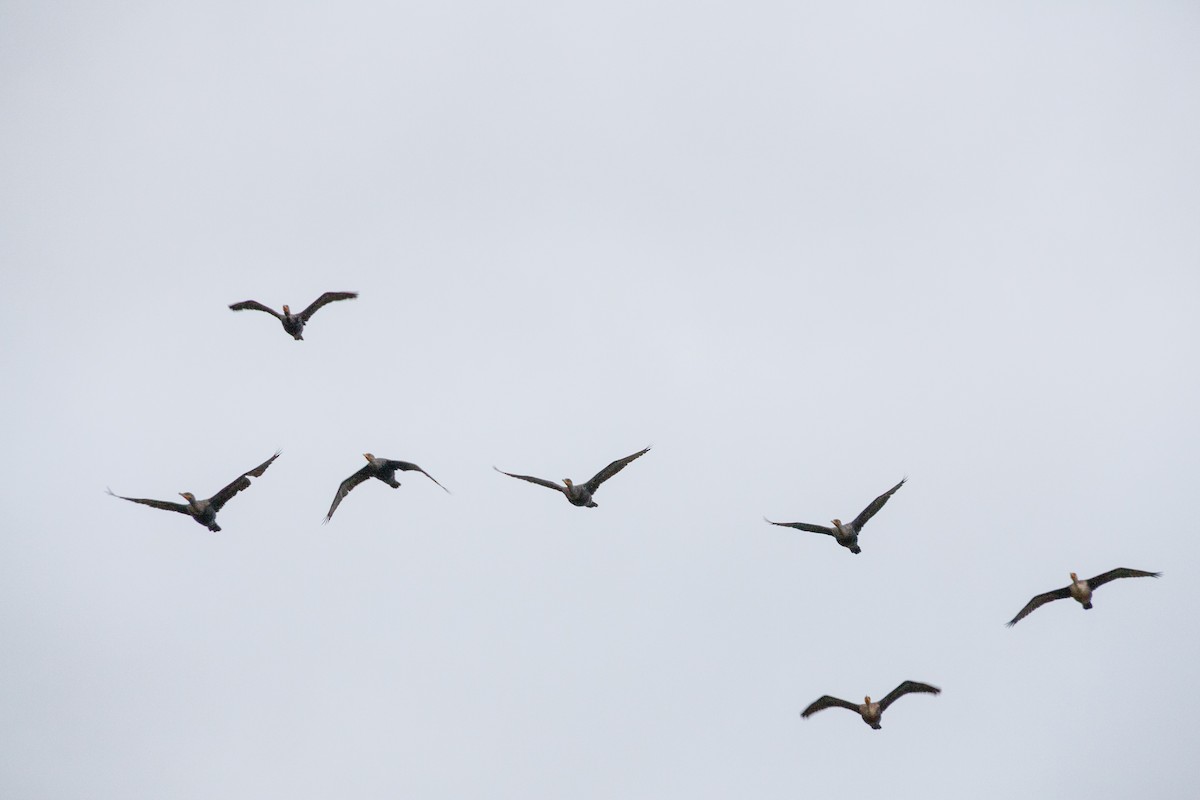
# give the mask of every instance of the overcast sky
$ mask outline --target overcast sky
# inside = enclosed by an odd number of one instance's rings
[[[424,2],[13,2],[0,2],[0,418],[6,466],[0,486],[0,794],[7,798],[861,798],[881,788],[900,798],[1187,797],[1195,791],[1200,535],[1193,517],[1200,401],[1200,9],[1189,3]],[[183,490],[207,497],[279,448],[280,459],[220,513],[222,533],[103,493],[174,500]],[[1123,565],[1166,575],[1104,586],[1090,612],[1060,601],[1005,629],[1029,597]],[[854,556],[828,539],[762,521],[848,519],[906,474],[910,480],[869,525]],[[339,482],[364,464],[363,451],[419,463],[453,493],[409,473],[399,489],[364,483],[321,525]],[[798,717],[817,696],[879,697],[907,678],[944,689],[899,700],[876,732],[842,709]],[[654,446],[601,489],[591,510],[491,469],[583,481],[613,459]],[[319,311],[298,343],[267,315],[227,309],[241,299],[301,308],[328,289],[362,294]]]

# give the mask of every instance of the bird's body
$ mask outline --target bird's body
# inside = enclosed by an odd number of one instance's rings
[[[873,729],[877,730],[881,729],[881,724],[882,708],[880,703],[871,701],[869,696],[864,697],[864,703],[859,705],[859,712],[865,722]]]
[[[118,498],[160,509],[189,515],[198,523],[215,532],[221,531],[221,527],[216,523],[217,512],[235,495],[251,485],[250,477],[260,477],[281,453],[277,451],[272,457],[257,467],[243,474],[210,498],[206,499],[198,499],[190,492],[183,492],[179,495],[186,500],[186,504],[149,499],[125,497],[113,493],[110,488],[107,493]]]
[[[1041,606],[1055,600],[1070,598],[1080,603],[1085,611],[1092,608],[1092,596],[1098,587],[1118,578],[1145,577],[1159,577],[1161,573],[1143,571],[1126,568],[1118,568],[1086,580],[1080,579],[1075,572],[1070,573],[1071,581],[1068,586],[1035,596],[1026,605],[1007,625],[1012,626]]]
[[[303,340],[302,332],[309,319],[323,306],[331,302],[356,298],[357,292],[326,292],[298,314],[292,314],[288,305],[284,305],[282,314],[267,306],[253,300],[231,304],[229,308],[236,311],[245,310],[258,310],[275,316],[281,323],[285,331],[296,340]]]
[[[1075,573],[1071,573],[1071,583],[1068,588],[1072,598],[1081,604],[1084,610],[1090,610],[1092,607],[1091,598],[1093,589],[1088,581],[1079,579]]]
[[[865,696],[863,704],[857,704],[828,695],[823,696],[811,704],[800,714],[806,718],[819,711],[832,707],[841,707],[858,713],[866,724],[877,730],[881,729],[881,718],[884,711],[898,698],[909,693],[923,693],[940,694],[940,689],[930,685],[913,681],[904,681],[878,702],[873,702],[869,696]]]
[[[573,483],[571,479],[564,478],[563,481],[565,485],[565,496],[570,503],[578,507],[586,507],[593,508],[599,505],[592,500],[592,492],[588,490],[587,485],[577,485]]]
[[[838,544],[848,549],[854,554],[860,553],[861,549],[858,544],[858,539],[859,529],[852,523],[843,523],[839,518],[831,521],[833,528],[833,534]]]
[[[568,478],[563,478],[563,486],[552,481],[531,476],[510,473],[494,468],[503,474],[553,489],[562,493],[573,506],[590,508],[599,507],[592,497],[603,482],[615,475],[630,463],[645,454],[650,448],[648,447],[636,453],[612,462],[585,483],[577,484]]]
[[[449,494],[449,491],[430,475],[417,465],[409,462],[392,460],[376,457],[369,453],[363,453],[368,463],[341,483],[325,519],[328,522],[343,499],[358,485],[372,478],[378,479],[393,488],[399,488],[401,484],[395,477],[396,471],[417,471],[423,474]]]
[[[831,520],[831,527],[801,522],[774,522],[764,517],[769,524],[795,528],[801,530],[833,536],[838,544],[848,549],[855,555],[861,552],[858,542],[859,535],[866,524],[887,502],[894,493],[905,484],[907,478],[903,478],[900,482],[883,494],[873,500],[853,521],[846,523],[838,519]]]
[[[198,500],[192,493],[180,493],[188,502],[189,512],[198,523],[205,525],[212,531],[216,532],[221,530],[219,526],[215,522],[217,510],[214,505],[210,500]]]

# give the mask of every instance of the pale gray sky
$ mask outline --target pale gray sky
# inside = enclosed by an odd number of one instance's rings
[[[0,796],[16,798],[726,798],[863,797],[877,780],[898,798],[1192,797],[1195,662],[1200,658],[1199,541],[1190,510],[1197,473],[1200,261],[1200,9],[1188,3],[447,3],[0,3],[0,227],[4,534],[0,539]],[[221,531],[105,496],[208,495],[279,448],[280,460],[220,514]],[[822,694],[879,697],[906,678],[942,686],[942,696],[903,698],[875,732],[839,709],[802,721],[798,712]],[[858,557],[819,536],[767,526],[760,517],[818,522],[851,516],[906,474],[910,480],[866,530]],[[1093,612],[1062,601],[1004,628],[1030,596],[1118,566],[1165,571],[1161,581],[1119,581],[1099,591]],[[369,452],[419,463],[454,493],[410,475],[399,490],[364,484],[321,526],[337,486]],[[490,468],[577,480],[648,444],[655,448],[603,487],[590,511]],[[301,308],[325,290],[359,290],[360,299],[323,308],[297,343],[268,316],[226,309],[244,298]]]

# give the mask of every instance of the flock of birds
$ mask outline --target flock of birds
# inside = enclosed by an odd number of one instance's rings
[[[251,486],[250,478],[260,478],[281,453],[277,452],[263,463],[242,474],[211,497],[201,500],[189,491],[180,493],[187,503],[115,495],[109,488],[110,495],[132,502],[188,515],[214,533],[222,530],[216,521],[217,514],[230,499]],[[1162,573],[1123,568],[1117,568],[1085,580],[1072,571],[1069,586],[1036,595],[1006,624],[1011,627],[1041,606],[1055,600],[1073,598],[1086,610],[1091,609],[1093,593],[1101,586],[1119,578],[1159,577]],[[877,702],[866,695],[861,705],[826,694],[812,703],[800,714],[804,719],[826,708],[839,707],[854,711],[873,729],[880,730],[882,713],[900,697],[912,693],[940,694],[941,689],[928,684],[907,679]],[[572,505],[589,508],[597,507],[594,497],[600,486],[649,451],[648,447],[610,463],[585,482],[580,485],[565,477],[561,484],[546,479],[496,470],[502,474],[561,492]],[[859,537],[864,527],[906,482],[905,478],[875,499],[849,523],[833,518],[832,527],[804,522],[774,522],[763,517],[770,524],[832,536],[838,544],[856,554],[860,553]],[[423,474],[445,491],[450,491],[418,465],[406,461],[392,460],[364,453],[367,464],[341,482],[323,522],[329,522],[339,505],[355,487],[373,478],[395,489],[401,485],[395,478],[396,472],[413,471]],[[252,299],[228,306],[234,311],[258,310],[275,316],[288,334],[297,340],[303,340],[302,331],[315,312],[329,303],[357,298],[357,292],[326,292],[298,314],[292,314],[288,305],[283,305],[283,314]]]

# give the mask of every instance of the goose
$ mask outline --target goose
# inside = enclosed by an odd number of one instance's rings
[[[394,478],[396,471],[417,471],[423,474],[449,494],[448,489],[417,465],[409,462],[378,458],[370,453],[362,454],[369,463],[340,483],[336,496],[323,522],[328,523],[343,499],[358,485],[372,478],[376,478],[394,488],[398,488],[402,484]]]
[[[1071,582],[1068,586],[1033,597],[1006,626],[1011,627],[1041,606],[1055,600],[1072,598],[1081,604],[1084,610],[1090,610],[1092,606],[1091,598],[1095,589],[1115,579],[1139,577],[1158,577],[1163,573],[1149,572],[1126,568],[1117,568],[1085,580],[1080,580],[1075,572],[1070,573]]]
[[[629,464],[649,451],[650,446],[635,453],[612,462],[583,484],[576,484],[569,478],[563,478],[564,486],[552,481],[531,476],[508,473],[493,466],[496,471],[502,474],[546,487],[561,492],[571,504],[580,507],[594,508],[598,506],[593,497],[600,485],[617,474]]]
[[[167,510],[190,515],[198,523],[207,527],[210,531],[217,532],[223,530],[216,522],[216,515],[231,498],[251,485],[250,477],[260,477],[279,455],[282,451],[277,451],[272,457],[253,469],[242,474],[235,480],[208,499],[199,500],[190,492],[180,492],[180,496],[187,500],[187,504],[150,499],[126,497],[117,495],[110,489],[106,490],[109,495],[162,510]]]
[[[823,696],[808,706],[801,714],[804,719],[826,708],[835,707],[846,708],[861,715],[863,721],[875,730],[881,729],[881,717],[884,711],[901,696],[911,693],[922,693],[939,694],[941,690],[928,684],[907,680],[899,685],[878,702],[872,702],[870,696],[865,696],[863,704],[855,704],[842,699],[827,695]]]
[[[839,545],[848,548],[852,554],[858,554],[862,551],[858,544],[858,536],[865,525],[887,502],[894,493],[905,484],[907,477],[883,494],[874,499],[852,522],[844,523],[839,519],[832,519],[833,528],[804,522],[775,522],[764,517],[764,520],[773,525],[790,527],[809,532],[819,533],[833,536]]]
[[[298,314],[292,314],[288,305],[283,305],[283,314],[254,300],[243,301],[229,305],[230,309],[235,311],[248,310],[256,310],[268,313],[279,319],[285,331],[296,340],[303,340],[302,332],[306,324],[316,311],[328,303],[343,300],[353,299],[358,296],[357,292],[326,292],[314,301],[306,308]]]

